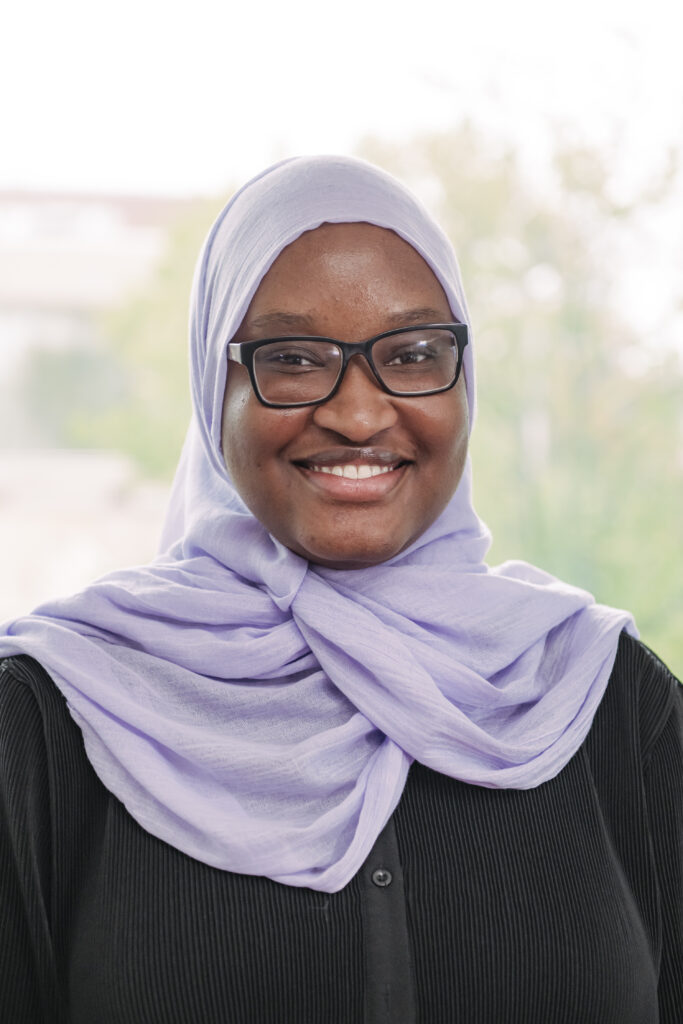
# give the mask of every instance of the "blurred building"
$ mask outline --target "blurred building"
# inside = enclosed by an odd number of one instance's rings
[[[32,348],[86,347],[97,344],[101,314],[144,288],[163,256],[169,232],[192,200],[120,196],[0,192],[0,534],[4,555],[0,600],[0,620],[21,614],[49,596],[73,591],[95,576],[122,565],[146,560],[154,554],[166,496],[165,487],[142,483],[127,460],[115,453],[67,451],[36,448],[31,423],[16,395],[23,362]]]
[[[42,449],[0,449],[0,536],[3,554],[3,566],[0,584],[0,622],[26,613],[46,599],[72,593],[100,575],[125,566],[147,562],[155,555],[169,488],[157,483],[141,481],[126,458],[113,452]]]
[[[10,379],[28,348],[87,344],[96,332],[97,316],[106,308],[118,305],[142,286],[159,264],[170,229],[192,200],[142,197],[0,191],[0,387]]]

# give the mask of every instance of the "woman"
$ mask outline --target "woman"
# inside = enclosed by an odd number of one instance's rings
[[[3,841],[0,877],[4,902],[0,1007],[8,1020],[89,1022],[544,1022],[676,1021],[681,1008],[680,691],[666,669],[636,639],[631,618],[525,564],[484,565],[489,535],[472,508],[466,443],[475,407],[470,322],[452,249],[441,231],[406,189],[374,167],[345,157],[285,160],[252,181],[231,200],[208,236],[195,276],[191,320],[193,419],[173,489],[161,556],[148,566],[116,573],[9,626],[1,644]]]

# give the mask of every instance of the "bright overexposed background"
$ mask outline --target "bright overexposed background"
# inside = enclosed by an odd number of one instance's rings
[[[120,422],[63,432],[57,401],[92,358],[93,417],[124,386],[99,358],[105,344],[130,345],[140,322],[176,338],[164,317],[185,315],[191,269],[188,253],[232,189],[269,162],[294,153],[336,152],[369,154],[406,179],[437,213],[444,208],[443,182],[462,182],[463,195],[449,195],[449,205],[467,211],[466,172],[475,151],[497,178],[496,202],[517,203],[514,181],[524,181],[526,203],[552,207],[565,224],[582,224],[586,261],[598,267],[605,300],[631,332],[619,365],[632,381],[668,359],[668,375],[679,373],[683,339],[683,180],[679,163],[683,141],[682,18],[670,1],[577,0],[569,6],[533,0],[480,0],[473,5],[352,0],[336,7],[310,2],[251,4],[126,0],[108,6],[72,0],[57,4],[27,0],[4,15],[0,51],[0,518],[3,553],[0,619],[26,611],[45,597],[71,590],[112,567],[147,559],[154,552],[170,474],[165,461],[137,460]],[[522,317],[519,301],[551,306],[561,289],[551,259],[535,256],[522,299],[497,288],[495,302]],[[669,625],[658,631],[655,597],[643,612],[653,640],[664,644],[683,624],[681,588],[643,575],[642,590],[661,587]],[[672,477],[680,480],[683,464],[680,417],[662,407],[662,434],[647,444],[667,444]],[[681,577],[683,507],[661,536],[661,561]],[[548,443],[547,413],[534,409],[519,434],[541,465]],[[602,587],[587,565],[559,564],[579,584]],[[558,152],[571,153],[571,189],[558,187]],[[501,233],[510,274],[515,262],[512,220]],[[598,596],[620,604],[632,598],[616,583]],[[480,343],[489,340],[489,361],[501,328],[484,323]],[[652,493],[652,530],[657,527],[666,493]],[[651,525],[641,518],[631,545],[635,552]],[[495,393],[494,370],[484,354],[483,381]],[[505,177],[499,167],[513,153],[518,177]],[[472,246],[466,265],[478,268],[485,246]],[[672,641],[667,654],[683,668],[683,648]],[[474,310],[486,321],[483,285]],[[601,548],[610,545],[609,529],[594,535]],[[480,415],[485,439],[486,394]],[[630,579],[644,571],[634,560]]]
[[[551,5],[539,0],[481,0],[468,5],[425,0],[418,5],[385,0],[351,0],[333,9],[314,1],[233,5],[197,0],[191,4],[160,0],[122,0],[109,6],[74,0],[57,3],[26,1],[4,14],[0,59],[3,106],[3,153],[0,180],[4,186],[184,194],[199,191],[211,194],[256,171],[272,158],[293,152],[349,151],[366,131],[403,140],[417,129],[444,128],[465,116],[516,141],[531,162],[547,148],[548,124],[565,122],[593,140],[616,133],[629,158],[623,165],[628,179],[649,174],[663,148],[680,137],[683,90],[680,49],[681,16],[668,0],[576,0],[570,5]]]

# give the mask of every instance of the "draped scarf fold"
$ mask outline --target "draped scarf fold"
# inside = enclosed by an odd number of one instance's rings
[[[267,876],[279,882],[333,892],[353,878],[399,800],[413,759],[466,783],[496,788],[532,788],[556,776],[585,739],[609,678],[621,629],[636,630],[628,613],[596,604],[590,595],[520,561],[489,569],[484,561],[491,537],[472,507],[470,462],[446,510],[413,545],[382,566],[345,572],[312,565],[286,549],[252,516],[231,483],[221,452],[221,416],[227,369],[226,349],[268,267],[287,244],[322,223],[364,221],[394,230],[422,255],[446,291],[454,317],[470,323],[452,245],[420,204],[400,183],[368,163],[341,156],[284,160],[251,181],[232,198],[209,233],[195,272],[189,318],[193,415],[169,502],[161,553],[150,564],[109,574],[73,596],[44,603],[33,614],[4,625],[0,656],[26,652],[42,663],[64,695],[84,738],[86,753],[98,776],[145,830],[200,861],[226,870]],[[463,364],[471,421],[474,417],[474,371],[470,344]]]

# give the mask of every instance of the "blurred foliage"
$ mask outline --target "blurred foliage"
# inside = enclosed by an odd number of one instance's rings
[[[492,563],[519,557],[595,594],[597,600],[632,610],[643,638],[680,675],[683,670],[683,382],[680,360],[674,353],[646,354],[610,299],[615,271],[608,258],[617,216],[622,230],[625,219],[642,211],[644,204],[664,202],[671,193],[677,166],[669,159],[659,182],[628,204],[615,204],[610,195],[609,155],[579,147],[556,151],[556,196],[544,199],[520,171],[513,152],[492,148],[467,124],[454,134],[420,138],[411,145],[394,146],[368,140],[361,154],[388,169],[421,194],[456,246],[474,326],[478,380],[478,413],[471,446],[477,511],[493,531]]]
[[[28,352],[22,375],[23,404],[37,444],[61,444],[67,446],[77,445],[79,438],[75,423],[84,419],[97,420],[102,409],[119,405],[126,399],[127,389],[122,365],[113,353],[93,339],[92,346],[80,344],[61,350],[34,348]],[[103,447],[116,447],[110,442]]]
[[[49,436],[51,442],[70,447],[116,449],[131,456],[145,476],[168,479],[175,469],[190,419],[191,407],[188,380],[188,314],[191,282],[197,255],[209,228],[223,204],[215,200],[195,203],[171,231],[165,256],[153,280],[145,284],[141,294],[104,316],[90,348],[74,348],[63,351],[37,350],[30,355],[24,375],[25,399],[43,437]]]
[[[627,204],[610,196],[610,154],[581,145],[557,145],[553,186],[540,190],[520,169],[513,152],[487,142],[468,124],[451,133],[424,137],[397,146],[367,139],[360,153],[394,173],[421,195],[456,246],[468,293],[477,354],[479,410],[472,443],[476,505],[495,536],[490,561],[522,557],[595,594],[598,600],[633,610],[643,638],[680,675],[683,670],[683,439],[682,435],[683,381],[680,365],[672,353],[646,354],[611,300],[614,233],[647,204],[666,203],[679,170],[673,156],[648,192]],[[143,295],[106,318],[103,347],[89,353],[53,354],[34,361],[28,388],[64,444],[122,449],[133,456],[147,475],[171,476],[190,416],[187,376],[187,308],[192,271],[200,245],[219,204],[200,205],[173,233],[163,267]],[[61,414],[45,395],[59,377],[69,398]]]
[[[166,255],[152,285],[130,303],[110,314],[103,326],[114,371],[124,375],[125,393],[118,402],[105,404],[96,418],[83,409],[73,410],[70,423],[74,443],[91,447],[115,447],[131,455],[149,476],[169,477],[175,469],[190,419],[191,407],[188,383],[187,327],[191,280],[197,256],[210,226],[222,204],[215,201],[197,202],[176,226],[170,237]]]

